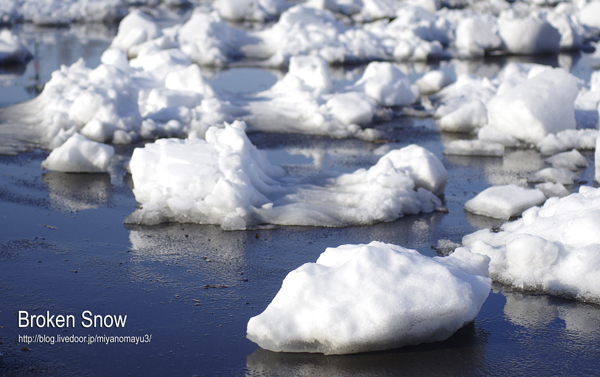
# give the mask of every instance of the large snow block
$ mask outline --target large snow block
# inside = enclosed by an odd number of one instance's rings
[[[474,320],[490,291],[491,281],[488,277],[488,258],[460,249],[448,257],[429,258],[413,250],[379,242],[373,242],[367,245],[346,245],[326,249],[315,263],[307,263],[288,274],[276,296],[263,313],[248,320],[247,337],[266,349],[278,352],[307,352],[331,354],[344,354],[389,349],[407,345],[444,340],[464,325]]]
[[[501,91],[487,104],[487,108],[489,125],[520,140],[531,143],[540,142],[546,135],[569,129],[576,129],[574,102],[579,92],[576,78],[562,69],[549,69],[541,71],[537,71],[525,81]]]

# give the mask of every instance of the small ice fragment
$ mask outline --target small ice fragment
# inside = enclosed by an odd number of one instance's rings
[[[53,150],[47,158],[41,164],[42,168],[56,171],[78,173],[91,173],[106,172],[115,149],[111,146],[91,141],[76,132],[59,147]]]
[[[444,152],[445,155],[454,155],[477,156],[485,156],[500,157],[504,155],[504,145],[501,144],[478,140],[455,140],[446,144]]]
[[[512,185],[497,186],[491,187],[485,190],[472,199],[466,202],[464,208],[468,211],[475,214],[506,220],[519,215],[528,208],[542,204],[547,199],[541,190],[533,189],[528,189],[516,186]]]

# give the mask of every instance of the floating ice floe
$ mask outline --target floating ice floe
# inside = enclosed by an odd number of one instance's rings
[[[527,79],[515,84],[506,78],[503,83],[498,89],[497,95],[487,103],[488,120],[490,126],[525,142],[536,143],[542,140],[546,135],[569,129],[575,129],[574,102],[579,92],[576,78],[565,70],[548,68],[543,70],[531,70]]]
[[[106,172],[110,163],[111,159],[114,154],[114,147],[92,141],[76,133],[70,137],[59,147],[53,150],[45,160],[41,164],[42,168],[61,172],[80,173],[95,173]]]
[[[22,43],[16,35],[9,30],[2,30],[0,33],[0,65],[5,64],[24,64],[31,60],[33,56],[29,51]]]
[[[543,169],[528,176],[527,181],[534,183],[545,182],[560,183],[564,185],[570,185],[579,179],[579,175],[573,172],[568,169],[560,168],[552,168]]]
[[[435,195],[443,192],[447,178],[447,172],[437,157],[421,147],[413,145],[386,153],[375,166],[332,178],[300,182],[296,179],[286,179],[283,169],[270,163],[264,153],[251,144],[245,133],[245,123],[235,122],[222,128],[212,127],[207,130],[205,140],[191,136],[187,139],[162,139],[135,150],[129,165],[135,187],[133,191],[136,199],[142,206],[126,219],[126,223],[155,224],[165,222],[189,222],[205,224],[220,224],[224,230],[244,229],[266,224],[322,226],[346,226],[394,220],[404,215],[432,211],[441,206],[441,202]]]
[[[549,134],[536,144],[536,146],[542,154],[549,155],[553,155],[560,152],[573,149],[584,150],[594,150],[596,146],[596,141],[600,134],[597,129],[581,129],[577,130],[567,130],[559,132],[555,134]]]
[[[589,167],[589,165],[586,158],[578,151],[575,148],[571,151],[557,154],[545,159],[546,162],[550,164],[555,168],[562,168],[570,170],[575,171],[579,168]]]
[[[455,140],[450,142],[445,145],[444,154],[447,155],[480,156],[500,157],[503,156],[505,147],[501,144],[478,140]]]
[[[389,349],[408,345],[445,340],[461,327],[474,320],[490,292],[491,282],[487,270],[488,259],[461,249],[446,257],[426,257],[414,250],[379,242],[373,242],[367,245],[346,245],[326,249],[315,263],[307,263],[288,274],[276,296],[263,313],[248,320],[247,337],[263,348],[277,352],[307,352],[331,354],[345,354]]]
[[[482,230],[463,237],[463,244],[473,252],[491,257],[490,274],[494,280],[517,288],[570,297],[600,304],[600,189],[581,185],[579,192],[560,198],[549,198],[542,207],[534,207],[524,212],[521,219],[504,224],[498,234],[487,230]]]
[[[545,182],[535,185],[535,188],[543,192],[547,198],[554,197],[563,197],[570,194],[569,190],[566,189],[562,183]]]
[[[521,215],[522,212],[531,207],[544,203],[546,197],[543,192],[537,189],[528,189],[516,186],[517,185],[509,185],[490,187],[465,203],[465,210],[478,215],[507,220],[512,217]]]
[[[437,119],[436,123],[442,131],[455,132],[477,132],[480,141],[500,143],[505,146],[515,146],[522,142],[536,144],[543,152],[551,150],[555,153],[570,145],[570,149],[579,147],[578,140],[591,131],[576,130],[575,102],[580,92],[578,80],[574,76],[560,68],[554,69],[540,65],[511,63],[504,68],[494,80],[466,75],[460,75],[456,81],[430,97],[437,106],[434,115]]]

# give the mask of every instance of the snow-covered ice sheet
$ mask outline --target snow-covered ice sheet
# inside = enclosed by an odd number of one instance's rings
[[[516,288],[575,298],[579,300],[600,303],[600,189],[581,185],[579,192],[560,198],[549,198],[542,207],[534,207],[524,212],[522,218],[503,225],[498,233],[485,229],[463,237],[463,244],[473,252],[491,257],[490,274],[493,279]]]
[[[444,340],[464,325],[474,320],[490,291],[491,283],[487,269],[488,259],[461,249],[446,257],[428,258],[414,250],[375,241],[367,245],[346,245],[326,249],[315,263],[307,263],[288,274],[276,296],[263,313],[248,320],[247,337],[262,347],[272,351],[341,354],[390,349],[402,346]]]
[[[415,145],[388,152],[373,167],[329,178],[300,181],[285,176],[284,170],[268,161],[264,152],[252,145],[246,136],[244,122],[235,122],[222,128],[212,127],[206,132],[206,140],[194,137],[186,139],[162,139],[135,150],[129,165],[135,187],[133,191],[136,199],[143,206],[126,219],[126,223],[155,224],[165,222],[220,224],[222,228],[230,230],[250,228],[265,224],[328,226],[346,226],[394,220],[404,215],[432,211],[442,205],[436,194],[443,193],[447,178],[447,172],[437,157],[425,149]]]
[[[464,208],[468,211],[475,214],[507,220],[514,216],[518,216],[525,210],[531,207],[544,203],[546,197],[541,190],[534,189],[528,189],[512,185],[494,186],[485,190],[472,199],[466,202]]]

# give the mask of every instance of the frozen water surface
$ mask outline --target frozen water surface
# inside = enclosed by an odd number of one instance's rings
[[[261,313],[275,297],[287,273],[315,260],[326,248],[379,241],[415,250],[427,257],[437,256],[431,246],[444,239],[460,243],[464,236],[488,228],[501,239],[522,223],[501,227],[503,221],[463,211],[466,202],[491,186],[510,185],[533,188],[537,183],[528,183],[528,176],[551,167],[569,169],[579,176],[571,185],[545,184],[539,189],[548,196],[583,191],[594,185],[597,129],[569,130],[541,139],[536,149],[501,134],[487,132],[487,140],[504,145],[502,157],[443,155],[444,147],[454,140],[473,140],[482,124],[470,123],[469,133],[443,132],[431,117],[439,103],[423,98],[421,105],[374,112],[375,122],[369,125],[383,136],[377,143],[356,139],[336,139],[321,135],[250,133],[248,139],[289,176],[299,179],[348,173],[371,167],[388,152],[414,143],[434,153],[449,173],[442,200],[448,212],[423,213],[380,224],[339,228],[284,226],[225,232],[219,226],[176,223],[147,226],[122,224],[136,207],[131,177],[122,169],[141,142],[118,146],[105,173],[74,174],[40,170],[50,151],[30,150],[30,145],[2,128],[2,141],[14,147],[2,151],[20,154],[0,157],[0,202],[2,206],[0,245],[1,331],[0,336],[0,371],[11,376],[42,370],[58,375],[102,375],[118,373],[134,375],[270,375],[274,376],[319,375],[524,375],[595,375],[600,354],[600,310],[586,292],[596,293],[594,286],[583,286],[580,291],[565,291],[564,284],[573,287],[571,274],[561,272],[562,264],[576,261],[571,249],[591,257],[593,247],[560,243],[555,266],[544,268],[548,256],[515,255],[520,246],[558,245],[559,241],[522,237],[497,246],[511,255],[505,275],[492,269],[496,283],[475,319],[444,341],[377,352],[336,356],[273,353],[262,349],[245,338],[248,319]],[[32,29],[26,24],[12,28],[35,57],[26,66],[2,68],[0,103],[5,107],[35,97],[61,63],[71,66],[82,55],[89,70],[100,66],[100,57],[116,32],[78,31],[76,25],[66,29]],[[80,315],[85,309],[100,314],[128,314],[126,329],[70,329],[66,334],[153,335],[149,345],[19,344],[18,335],[58,335],[56,329],[18,329],[15,312],[43,313]],[[509,63],[535,63],[562,68],[583,81],[584,89],[591,91],[592,69],[599,59],[587,53],[531,57],[498,56],[469,60],[395,64],[413,84],[430,71],[441,70],[449,76],[430,75],[426,83],[442,87],[464,74],[496,80]],[[206,82],[237,99],[270,89],[288,70],[266,71],[255,67],[201,68]],[[365,66],[328,68],[333,94],[355,85],[365,72]],[[351,2],[336,2],[334,7],[363,20],[398,10],[373,1],[365,10]],[[468,39],[460,43],[475,55],[494,46],[493,38]],[[429,39],[441,38],[440,29],[426,13],[419,13]],[[428,44],[395,47],[396,52],[422,53]],[[519,268],[529,260],[535,262],[534,276],[521,275]],[[460,108],[458,97],[446,96],[447,110]],[[555,15],[537,24],[538,31],[558,22]],[[548,157],[577,147],[589,167],[576,154]],[[496,30],[492,18],[479,18],[474,21]],[[594,229],[593,212],[580,222]],[[460,127],[462,117],[457,115],[445,124]],[[491,99],[498,87],[490,86],[489,98],[479,95],[481,103]],[[568,28],[562,28],[559,44],[567,43]],[[517,3],[518,11],[528,15],[529,4]],[[558,273],[567,280],[559,285],[550,273]],[[406,8],[399,16],[410,19]],[[572,297],[579,297],[580,301],[555,297]],[[163,101],[172,98],[161,92]],[[571,25],[576,34],[583,31]]]

